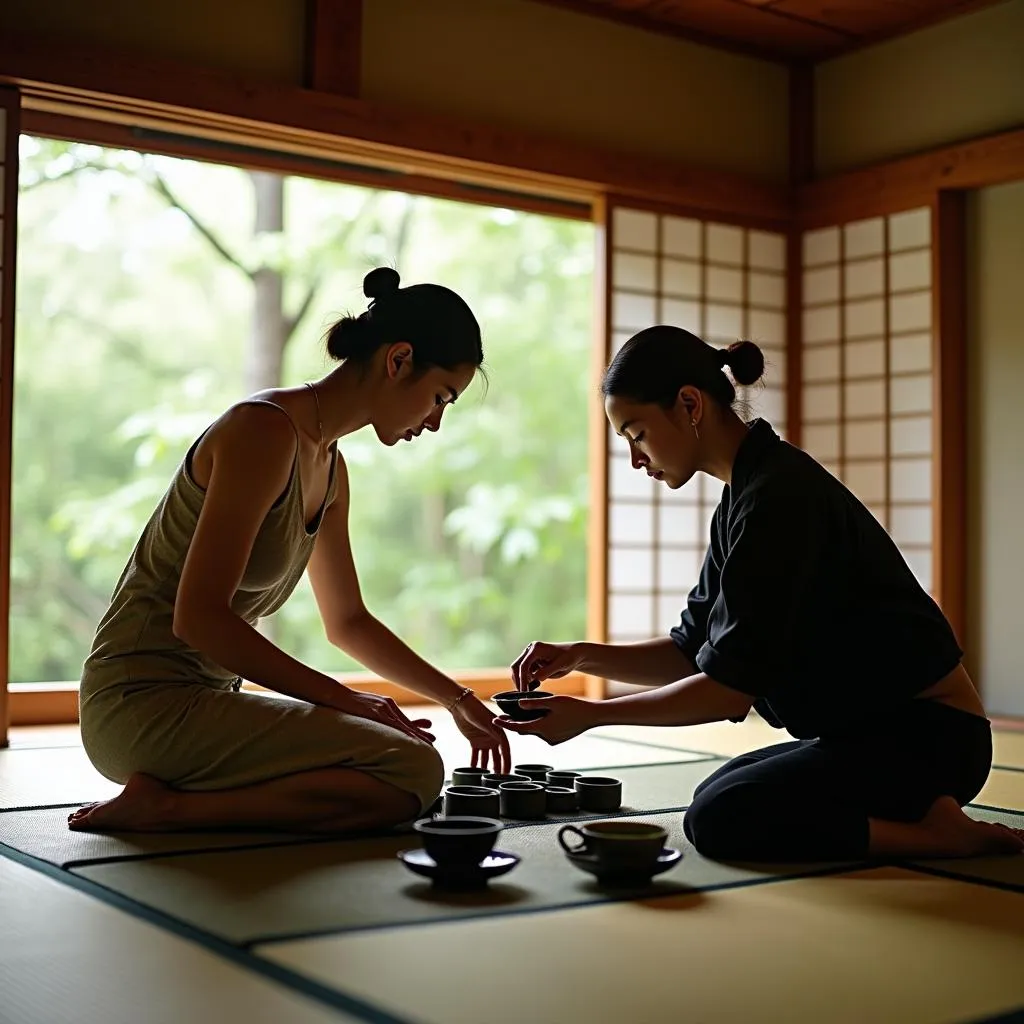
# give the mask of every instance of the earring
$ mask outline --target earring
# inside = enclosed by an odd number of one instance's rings
[[[691,426],[693,427],[695,435],[699,442],[700,437],[696,422],[695,420],[691,420]]]

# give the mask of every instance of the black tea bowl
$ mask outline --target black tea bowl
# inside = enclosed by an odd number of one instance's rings
[[[542,691],[506,691],[497,694],[492,698],[505,716],[518,721],[530,721],[539,719],[545,716],[548,712],[535,709],[526,710],[520,707],[520,701],[524,700],[548,698],[555,695],[551,693]]]

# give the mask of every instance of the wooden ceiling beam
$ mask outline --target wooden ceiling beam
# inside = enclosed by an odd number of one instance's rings
[[[306,0],[306,23],[305,84],[308,89],[358,98],[361,88],[363,0]]]

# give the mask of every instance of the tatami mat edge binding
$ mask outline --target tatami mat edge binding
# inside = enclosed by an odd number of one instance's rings
[[[370,1024],[415,1024],[415,1022],[380,1009],[367,1002],[321,984],[293,971],[257,956],[245,949],[193,927],[171,916],[152,910],[101,885],[11,848],[0,843],[0,855],[43,874],[148,923],[162,928],[236,964],[245,967],[266,978],[331,1007],[353,1015]]]

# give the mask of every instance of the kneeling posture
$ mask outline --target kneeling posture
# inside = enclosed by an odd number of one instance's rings
[[[602,724],[683,725],[744,718],[752,708],[794,739],[731,760],[701,784],[684,819],[684,830],[699,851],[716,859],[795,861],[904,856],[948,857],[1024,851],[1024,833],[969,818],[961,809],[980,792],[992,764],[991,726],[961,659],[963,654],[941,609],[921,587],[886,531],[847,488],[804,452],[786,442],[762,419],[747,424],[734,412],[735,382],[751,386],[763,374],[763,355],[750,341],[717,350],[682,329],[659,325],[628,340],[606,372],[602,388],[608,420],[629,446],[633,467],[676,490],[701,470],[724,483],[700,577],[669,636],[631,645],[535,642],[512,666],[519,689],[577,670],[652,689],[596,703],[563,696],[523,701],[523,707],[548,710],[546,717],[527,723],[498,718],[504,728],[559,742]]]
[[[473,763],[509,770],[509,740],[479,699],[418,657],[365,609],[361,599],[348,537],[349,484],[336,439],[369,425],[386,446],[439,429],[444,412],[469,385],[483,360],[479,326],[468,305],[456,294],[435,284],[400,288],[397,272],[381,267],[365,278],[369,310],[336,323],[328,335],[327,352],[342,364],[322,380],[296,388],[267,391],[230,408],[193,443],[136,545],[99,628],[81,680],[80,713],[84,748],[100,773],[127,786],[114,800],[82,808],[68,818],[73,829],[138,830],[243,827],[340,833],[403,823],[434,803],[443,782],[443,767],[425,720],[410,721],[392,700],[354,690],[288,656],[259,632],[256,623],[282,606],[307,568],[328,638],[368,667],[449,709],[473,748]],[[296,700],[240,691],[242,679],[248,680]]]

